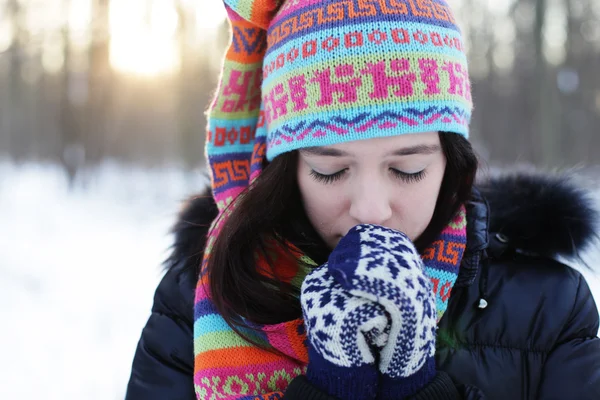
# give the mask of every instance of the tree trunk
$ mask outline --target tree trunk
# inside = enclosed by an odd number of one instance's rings
[[[177,109],[179,153],[187,170],[191,170],[197,167],[203,161],[203,132],[205,128],[205,120],[202,113],[201,94],[203,84],[208,73],[204,73],[202,66],[197,57],[190,41],[195,29],[195,21],[186,12],[185,8],[181,1],[176,1],[175,5],[179,18],[178,41],[180,53],[180,72],[178,78],[178,105]]]
[[[6,106],[2,116],[3,118],[2,129],[6,136],[6,148],[11,157],[18,159],[24,157],[22,143],[24,139],[23,132],[24,134],[23,124],[25,111],[24,90],[24,86],[21,75],[22,71],[22,63],[24,54],[22,41],[23,35],[23,31],[21,13],[21,7],[18,0],[9,0],[6,6],[13,30],[13,35],[12,42],[7,51],[9,58],[7,98],[4,99]]]
[[[78,170],[81,166],[82,146],[76,114],[71,100],[72,86],[72,80],[71,61],[72,55],[70,43],[70,32],[67,18],[66,17],[62,28],[64,61],[61,79],[60,122],[61,142],[61,162],[69,181],[69,185],[73,186]],[[68,15],[68,11],[70,6],[70,0],[63,0],[63,5],[64,15]]]
[[[92,33],[89,51],[88,90],[88,95],[85,114],[86,118],[86,147],[89,162],[98,163],[103,159],[106,152],[107,143],[106,143],[109,115],[109,104],[111,104],[113,77],[110,61],[109,4],[109,0],[93,0],[92,7]]]
[[[554,84],[549,78],[548,67],[544,52],[544,38],[543,34],[546,20],[547,10],[547,0],[535,0],[534,41],[535,68],[537,115],[537,122],[536,127],[537,135],[533,135],[539,140],[537,147],[534,138],[534,146],[539,148],[539,154],[537,161],[546,166],[554,165],[558,159],[557,146],[559,139],[554,121],[555,120],[553,98],[554,92],[553,88]]]

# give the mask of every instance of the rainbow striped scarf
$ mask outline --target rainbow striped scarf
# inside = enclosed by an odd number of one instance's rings
[[[308,361],[303,320],[299,319],[279,324],[261,326],[258,335],[258,340],[267,347],[279,350],[284,356],[280,356],[250,344],[236,334],[216,311],[207,292],[207,281],[205,277],[199,280],[196,290],[194,334],[194,345],[195,359],[194,382],[196,395],[199,400],[218,399],[279,399],[293,378],[304,373]],[[428,275],[432,281],[436,297],[436,304],[439,322],[445,312],[452,288],[457,278],[460,264],[466,245],[466,212],[464,206],[454,219],[442,232],[439,237],[422,255]],[[294,286],[300,287],[302,281],[309,271],[297,265],[285,263],[277,266]],[[308,258],[302,257],[303,265],[314,265]],[[281,256],[282,261],[290,258]]]

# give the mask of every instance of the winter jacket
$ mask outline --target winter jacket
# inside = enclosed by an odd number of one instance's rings
[[[517,400],[521,399],[600,399],[600,362],[599,315],[588,285],[580,273],[556,260],[557,256],[574,255],[592,241],[597,214],[588,195],[573,185],[569,178],[522,174],[492,179],[478,186],[468,204],[468,242],[458,279],[453,289],[446,312],[438,327],[436,360],[440,376],[418,398],[442,399],[449,398]],[[126,400],[194,400],[193,303],[199,263],[208,226],[216,214],[216,208],[210,196],[198,196],[189,201],[174,229],[175,243],[166,274],[156,291],[152,313],[142,333],[134,359]],[[310,393],[309,383],[298,380],[290,390],[290,398],[303,398],[299,393]]]

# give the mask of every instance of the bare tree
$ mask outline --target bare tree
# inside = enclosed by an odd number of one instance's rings
[[[82,165],[82,152],[84,148],[80,132],[80,123],[76,109],[72,101],[72,95],[74,91],[73,84],[73,76],[71,68],[72,62],[71,40],[68,19],[65,18],[62,30],[63,44],[63,54],[64,62],[61,76],[60,107],[60,112],[59,125],[61,141],[61,154],[60,161],[68,177],[70,185],[73,185],[78,170]],[[71,0],[63,0],[62,7],[63,5],[64,15],[68,15]]]
[[[7,14],[13,31],[12,41],[7,51],[8,63],[7,89],[4,101],[6,105],[2,115],[3,122],[2,125],[3,134],[6,138],[6,147],[11,155],[16,158],[21,158],[25,156],[25,139],[23,133],[24,114],[23,112],[25,101],[23,94],[23,83],[22,78],[25,38],[25,30],[23,26],[22,7],[18,0],[8,0],[6,4]]]
[[[547,11],[548,5],[547,0],[535,0],[535,14],[533,35],[534,41],[535,67],[536,88],[535,95],[537,99],[537,108],[536,112],[537,122],[537,131],[534,135],[539,142],[540,146],[540,154],[539,161],[546,165],[552,165],[557,159],[557,145],[559,141],[558,134],[554,120],[556,114],[554,108],[554,84],[549,78],[549,70],[547,61],[544,52],[544,30],[546,22]]]
[[[100,161],[104,156],[106,151],[105,141],[109,118],[109,105],[111,101],[113,84],[114,80],[110,63],[109,4],[109,0],[92,0],[92,22],[91,41],[89,49],[88,94],[85,114],[86,118],[85,129],[87,138],[86,143],[87,160],[95,163]]]
[[[189,169],[199,166],[204,160],[202,148],[203,149],[206,120],[204,113],[204,109],[212,87],[216,82],[216,74],[212,72],[207,58],[192,45],[192,39],[196,33],[196,22],[194,16],[187,12],[181,0],[176,0],[175,3],[179,19],[178,38],[180,54],[180,72],[178,82],[178,93],[179,147],[185,166]]]

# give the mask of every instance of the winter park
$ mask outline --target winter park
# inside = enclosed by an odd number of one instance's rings
[[[365,310],[359,333],[371,351],[381,351],[373,370],[385,379],[405,378],[412,366],[435,365],[455,381],[463,379],[489,398],[509,398],[517,382],[500,387],[485,377],[504,369],[535,377],[536,357],[505,364],[466,363],[459,352],[490,337],[546,348],[546,337],[587,329],[584,342],[598,340],[590,330],[600,305],[600,70],[600,3],[593,0],[523,0],[341,1],[328,9],[319,2],[283,1],[264,29],[230,1],[229,15],[221,1],[161,0],[0,0],[0,287],[3,353],[0,399],[113,400],[193,399],[292,398],[299,385],[328,387],[310,372],[318,364],[323,377],[337,360],[347,368],[364,347],[341,351],[332,332],[349,328],[338,321]],[[400,373],[384,361],[406,350],[390,340],[414,331],[416,344]],[[206,236],[207,225],[230,203],[226,216],[241,216],[238,224],[221,223],[219,240]],[[574,369],[565,383],[549,373],[547,380],[582,389],[580,399],[600,388],[591,378],[581,384]],[[394,295],[385,303],[358,283],[380,278]],[[233,315],[261,327],[256,336],[237,335],[228,324]],[[198,282],[197,268],[204,262],[211,268],[211,303]],[[293,253],[270,248],[262,233],[275,231]],[[540,384],[540,392],[522,391],[524,398],[544,398],[561,390]],[[404,331],[410,319],[395,298],[402,298],[422,323]],[[253,178],[263,198],[239,196]],[[574,355],[567,353],[551,368],[572,370]],[[377,60],[377,47],[399,52],[397,58]],[[412,23],[387,26],[388,16],[416,18]],[[250,257],[258,263],[252,271],[231,269]],[[284,264],[291,253],[315,270],[305,273],[298,262]],[[355,399],[340,388],[328,388],[330,397]],[[206,258],[205,248],[237,256]],[[433,358],[448,345],[457,358]],[[590,364],[597,344],[581,351]],[[256,244],[264,252],[244,253],[248,244]],[[239,366],[256,363],[256,377]],[[438,380],[437,369],[419,391]],[[368,24],[381,13],[377,30]],[[277,357],[263,349],[263,345],[281,352]],[[377,398],[391,396],[382,385]],[[482,350],[482,360],[498,357]],[[306,379],[301,367],[309,355]],[[355,378],[368,388],[367,377]],[[386,152],[402,144],[394,156]]]

